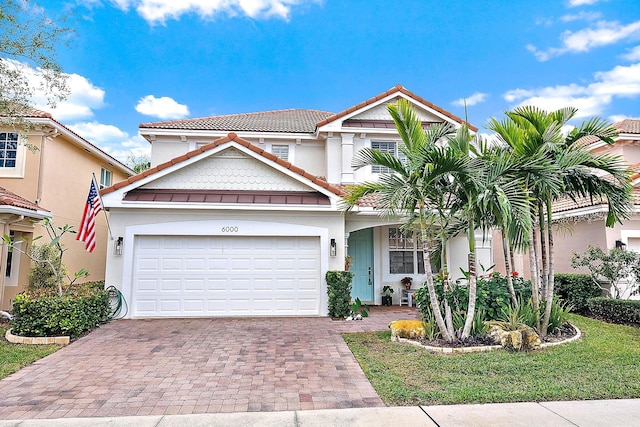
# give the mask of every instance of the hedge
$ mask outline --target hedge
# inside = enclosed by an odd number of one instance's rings
[[[108,292],[102,289],[96,289],[96,287],[79,285],[70,290],[62,297],[53,291],[31,292],[25,292],[17,295],[13,303],[11,326],[13,333],[18,335],[39,337],[44,336],[69,336],[73,338],[107,320],[110,309]]]
[[[563,301],[573,307],[574,312],[585,314],[589,312],[587,302],[590,298],[602,297],[602,288],[594,282],[589,274],[556,274],[554,281],[554,293],[560,297]]]
[[[632,324],[640,325],[640,300],[625,300],[603,297],[596,298],[592,298],[588,300],[588,307],[591,314],[603,320],[615,323]]]
[[[335,318],[342,317],[348,317],[351,313],[350,298],[351,300],[351,282],[354,275],[348,271],[327,271],[325,278],[328,286],[328,315]]]

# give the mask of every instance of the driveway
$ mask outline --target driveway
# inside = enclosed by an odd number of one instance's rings
[[[327,318],[237,318],[122,320],[113,321],[68,346],[0,381],[0,419],[83,417],[295,410],[384,406],[341,337],[340,333],[385,330],[391,320],[418,318],[416,310],[403,307],[373,307],[370,317],[362,321],[333,321]]]

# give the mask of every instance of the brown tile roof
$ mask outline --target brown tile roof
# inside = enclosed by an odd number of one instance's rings
[[[178,202],[197,203],[232,203],[255,204],[279,204],[302,205],[331,205],[330,201],[327,196],[319,192],[289,191],[244,191],[222,190],[183,190],[161,189],[137,189],[127,193],[123,200],[128,201]]]
[[[101,190],[101,194],[104,195],[115,191],[156,173],[162,170],[185,161],[217,147],[228,142],[233,141],[240,145],[245,147],[265,158],[305,178],[315,184],[339,196],[342,194],[341,190],[337,187],[330,184],[323,179],[311,174],[287,161],[283,160],[239,137],[233,132],[224,137],[219,139],[198,149],[189,152],[132,177]]]
[[[619,122],[614,125],[619,131],[621,133],[640,134],[640,120],[636,119],[626,119]]]
[[[0,205],[10,206],[20,208],[26,209],[34,211],[42,211],[49,212],[32,202],[4,188],[0,187]]]
[[[461,124],[466,123],[462,119],[422,98],[405,89],[402,85],[396,85],[396,86],[372,98],[338,113],[326,118],[318,123],[317,126],[320,127],[351,113],[361,109],[378,101],[390,95],[397,93],[401,93],[419,102]],[[479,129],[478,128],[470,124],[468,124],[469,129],[475,132]]]
[[[316,129],[316,123],[332,115],[333,113],[315,110],[295,109],[286,109],[263,112],[249,113],[220,116],[189,119],[147,123],[140,124],[140,128],[180,129],[187,130],[248,131],[280,132],[313,133]]]

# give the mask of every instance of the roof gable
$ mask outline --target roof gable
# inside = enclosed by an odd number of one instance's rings
[[[284,174],[273,167],[245,153],[232,145],[218,152],[202,159],[184,168],[179,169],[139,187],[141,189],[169,189],[192,190],[210,190],[275,191],[312,191],[309,185]]]
[[[281,186],[292,189],[286,191],[318,191],[331,196],[339,196],[341,191],[324,180],[311,174],[240,138],[235,133],[231,133],[212,143],[187,153],[114,185],[102,190],[100,194],[105,195],[119,190],[128,191],[139,188],[156,189],[169,185],[174,187],[179,185],[183,188],[196,189],[200,186],[204,189],[224,190],[223,186],[236,182],[232,190],[237,190],[245,184],[247,190],[266,190],[265,185],[256,186],[257,176],[265,177],[270,176],[274,186]],[[252,168],[255,177],[244,180],[245,170],[236,170],[225,165],[223,171],[215,171],[216,167],[222,166],[228,161]],[[239,181],[246,181],[239,185]]]
[[[438,122],[445,121],[462,124],[466,122],[457,116],[412,93],[399,84],[385,92],[370,99],[331,116],[317,123],[318,128],[328,125],[334,122],[342,120],[353,119],[357,116],[366,117],[367,111],[373,110],[375,114],[380,105],[384,105],[400,97],[408,99],[418,106],[418,110],[422,110],[422,114],[428,113],[425,118],[436,117]],[[475,132],[479,128],[467,123],[470,130]]]

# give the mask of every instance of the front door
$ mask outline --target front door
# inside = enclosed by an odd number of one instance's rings
[[[374,302],[374,279],[373,272],[374,268],[373,261],[373,229],[370,228],[350,233],[348,241],[348,255],[352,258],[350,270],[354,275],[351,296],[354,301],[357,297],[363,302]]]

